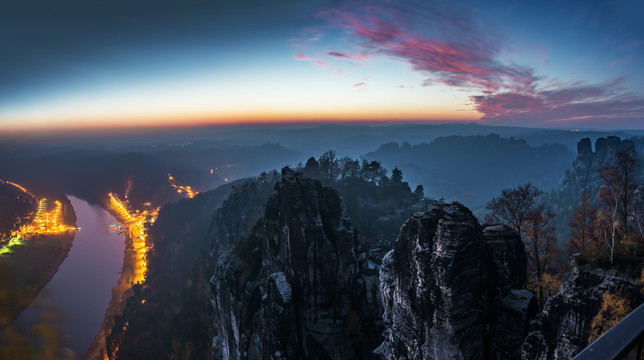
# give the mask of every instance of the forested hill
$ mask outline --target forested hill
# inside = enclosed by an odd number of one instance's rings
[[[461,202],[472,207],[477,207],[484,203],[504,188],[513,187],[523,183],[530,182],[545,190],[554,189],[574,159],[574,154],[561,144],[545,144],[537,147],[531,146],[523,139],[503,138],[498,135],[492,134],[484,136],[451,136],[438,138],[428,143],[421,143],[417,145],[392,143],[383,144],[377,150],[366,154],[367,159],[381,161],[385,167],[392,168],[396,166],[403,171],[411,184],[423,184],[427,195]]]

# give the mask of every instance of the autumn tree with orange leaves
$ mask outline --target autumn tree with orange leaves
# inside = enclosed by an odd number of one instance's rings
[[[601,174],[603,184],[599,192],[599,197],[603,205],[597,214],[595,222],[595,234],[601,242],[611,265],[615,262],[616,255],[625,259],[634,256],[642,246],[642,236],[636,231],[632,219],[637,219],[636,208],[637,191],[640,184],[639,171],[639,165],[633,147],[617,152],[613,163],[603,168]]]
[[[617,294],[604,293],[602,297],[602,304],[600,310],[591,323],[590,336],[587,342],[592,343],[608,330],[613,327],[629,314],[632,310],[627,301],[622,297]]]
[[[597,216],[597,209],[593,207],[590,201],[590,194],[585,191],[581,201],[575,208],[575,213],[573,217],[569,219],[568,224],[571,229],[571,238],[569,244],[569,249],[571,253],[579,253],[588,258],[596,254],[591,254],[594,247],[594,223]]]
[[[519,234],[526,245],[526,250],[528,257],[528,288],[537,293],[538,301],[542,307],[547,296],[551,295],[553,286],[557,288],[560,281],[560,267],[557,261],[560,255],[557,245],[557,239],[555,235],[554,222],[555,214],[543,204],[537,204],[537,197],[543,192],[533,185],[529,183],[513,189],[503,189],[501,196],[493,198],[485,207],[491,212],[486,216],[486,221],[492,223],[503,223],[513,228]]]

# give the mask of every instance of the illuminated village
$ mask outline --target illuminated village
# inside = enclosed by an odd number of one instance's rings
[[[12,249],[15,245],[22,245],[30,235],[45,234],[49,234],[53,235],[63,233],[69,231],[80,230],[80,228],[64,224],[62,213],[62,203],[57,200],[52,201],[42,197],[38,202],[32,220],[28,223],[20,226],[20,228],[11,232],[10,239],[4,247],[0,248],[0,254],[11,253]],[[20,185],[10,181],[6,181],[2,180],[2,183],[8,184],[14,186],[26,194],[36,198],[27,189]]]
[[[177,185],[175,181],[175,178],[170,174],[168,174],[168,180],[172,188],[176,190],[178,194],[182,194],[183,195],[187,198],[193,198],[196,194],[200,193],[199,192],[192,189],[191,186],[185,186]],[[212,175],[212,171],[211,169],[211,173]]]
[[[116,214],[119,219],[127,227],[132,239],[132,246],[136,255],[134,278],[133,283],[141,283],[145,280],[145,276],[147,269],[147,262],[146,255],[149,248],[147,241],[147,234],[146,223],[153,224],[158,213],[158,209],[152,210],[145,210],[141,212],[137,210],[131,210],[128,200],[122,200],[115,194],[109,192],[110,207]]]

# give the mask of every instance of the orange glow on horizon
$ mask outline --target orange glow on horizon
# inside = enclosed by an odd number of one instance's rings
[[[215,113],[156,113],[131,115],[123,113],[112,114],[108,113],[82,116],[69,116],[53,115],[45,117],[9,118],[3,125],[0,121],[0,130],[16,133],[43,130],[82,130],[169,127],[229,126],[244,125],[278,125],[299,124],[304,125],[350,123],[378,124],[385,123],[416,122],[421,123],[468,122],[481,122],[481,114],[472,110],[458,111],[448,108],[430,110],[420,107],[397,110],[380,107],[371,110],[338,108],[333,110],[323,109],[308,112],[294,111],[271,111]]]
[[[183,128],[217,126],[233,126],[296,125],[352,124],[370,124],[423,123],[429,124],[448,123],[461,123],[484,122],[478,117],[457,117],[439,116],[430,118],[426,116],[388,116],[382,114],[377,117],[336,118],[317,116],[287,118],[276,116],[247,116],[235,118],[215,118],[210,116],[194,117],[173,117],[149,119],[145,118],[128,119],[121,121],[93,121],[81,120],[73,122],[56,122],[36,124],[27,124],[0,126],[0,130],[9,133],[26,133],[42,131],[76,131],[110,129],[118,130],[123,129],[154,128]]]
[[[337,79],[322,73],[310,74],[308,66],[301,67],[302,77],[294,75],[292,65],[269,72],[258,70],[243,75],[203,73],[175,78],[158,78],[153,81],[131,79],[132,83],[125,82],[117,87],[97,87],[85,91],[69,90],[23,104],[17,103],[0,109],[0,128],[13,131],[35,129],[81,129],[122,127],[232,125],[303,123],[374,122],[479,121],[483,115],[475,110],[468,93],[445,89],[437,86],[399,88],[399,83],[417,81],[417,74],[409,71],[405,64],[392,63],[396,71],[401,71],[401,75],[372,81],[368,87],[357,89],[353,86],[357,80],[350,77]],[[311,74],[311,79],[303,79]]]

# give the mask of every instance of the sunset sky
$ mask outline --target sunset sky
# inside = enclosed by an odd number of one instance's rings
[[[462,121],[501,125],[644,129],[644,2],[639,0],[619,1],[380,1],[374,1],[116,0],[0,0],[0,131],[77,127],[262,123],[279,122],[380,121]]]

